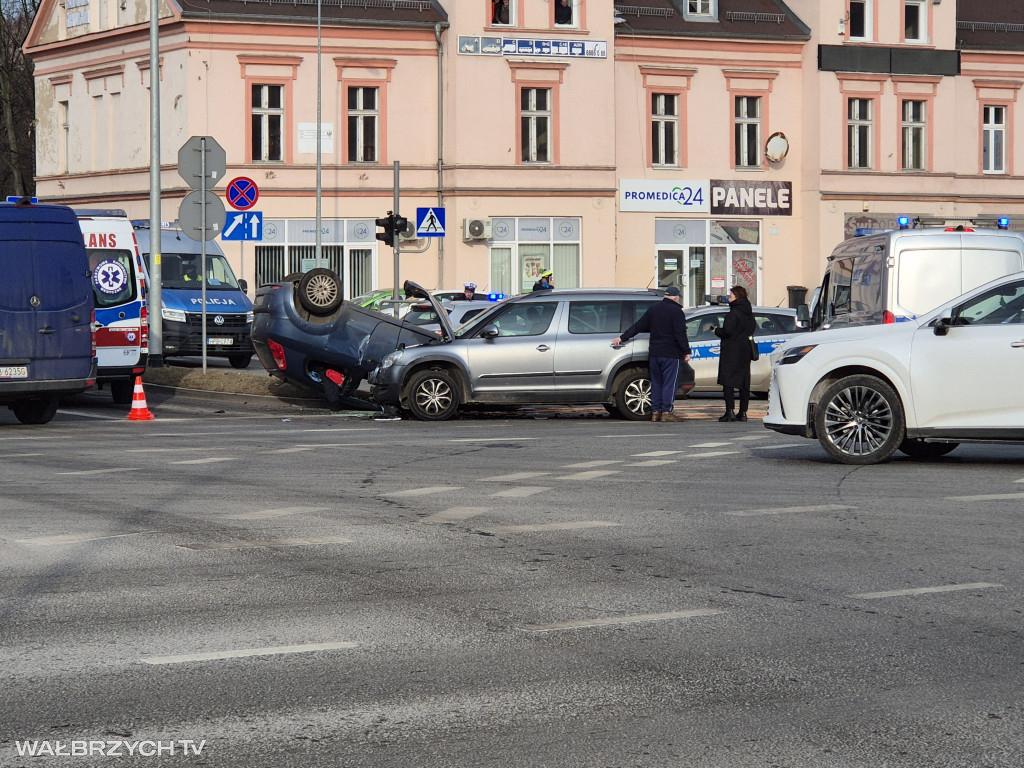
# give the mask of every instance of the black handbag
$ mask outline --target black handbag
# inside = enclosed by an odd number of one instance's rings
[[[753,336],[749,336],[748,339],[750,344],[751,356],[751,361],[757,361],[760,356],[758,345]]]

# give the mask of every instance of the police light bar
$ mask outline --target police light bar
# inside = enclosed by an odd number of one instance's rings
[[[897,220],[898,225],[901,230],[909,229],[910,220],[909,216],[900,216]]]
[[[997,228],[1004,230],[1009,230],[1010,221],[1009,217],[1000,217],[997,221]]]
[[[506,295],[502,293],[492,293],[488,294],[488,301],[499,301],[505,299]]]

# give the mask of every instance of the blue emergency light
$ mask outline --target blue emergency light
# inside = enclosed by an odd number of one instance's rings
[[[1009,217],[1000,217],[997,221],[997,227],[1002,230],[1008,230],[1010,225],[1010,221]]]
[[[502,293],[489,293],[488,296],[488,300],[493,302],[494,301],[499,301],[505,299],[506,295]]]
[[[897,220],[898,225],[901,230],[909,229],[910,220],[908,216],[900,216]]]

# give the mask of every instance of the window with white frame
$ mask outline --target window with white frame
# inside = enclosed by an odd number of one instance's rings
[[[710,17],[714,16],[715,6],[716,0],[687,0],[687,15],[694,16],[703,16]]]
[[[679,134],[680,122],[678,94],[664,94],[654,93],[652,97],[652,166],[670,166],[677,167],[679,163]]]
[[[904,0],[904,41],[909,42],[927,42],[927,13],[926,0]]]
[[[378,87],[350,86],[348,90],[347,107],[347,145],[349,162],[358,163],[366,162],[371,163],[378,161],[379,91]]]
[[[252,89],[252,162],[283,162],[284,86],[253,84]]]
[[[554,5],[554,24],[561,27],[569,27],[578,26],[579,14],[579,4],[580,0],[550,0]]]
[[[550,130],[552,124],[551,89],[524,87],[521,91],[520,116],[521,126],[521,157],[523,163],[548,163],[552,160]]]
[[[734,162],[736,167],[759,167],[761,163],[761,97],[747,96],[736,96],[735,101],[735,133],[734,137],[735,145],[735,150]]]
[[[1006,141],[1006,107],[998,105],[984,105],[983,110],[983,144],[982,149],[983,173],[1000,174],[1006,173],[1005,153]]]
[[[848,15],[848,35],[851,40],[870,40],[872,32],[871,7],[871,0],[849,0]]]
[[[854,97],[848,99],[847,126],[847,167],[851,169],[867,169],[872,167],[873,127],[873,103],[871,99]]]
[[[516,21],[515,16],[516,7],[515,0],[489,0],[491,7],[491,18],[492,24],[515,25]]]
[[[903,100],[901,107],[901,164],[902,170],[925,170],[926,102],[917,100]]]

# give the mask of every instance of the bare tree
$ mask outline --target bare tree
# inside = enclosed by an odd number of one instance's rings
[[[35,144],[34,117],[34,83],[32,62],[24,55],[22,47],[38,9],[38,0],[0,0],[0,189],[19,196],[31,194],[34,190]]]

